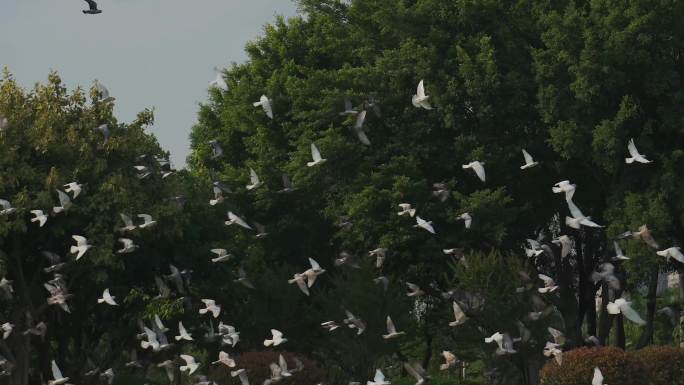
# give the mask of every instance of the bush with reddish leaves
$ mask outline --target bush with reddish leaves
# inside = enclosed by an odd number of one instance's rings
[[[299,359],[302,363],[305,369],[300,372],[295,373],[290,377],[286,377],[277,384],[282,385],[307,384],[316,384],[322,382],[324,376],[323,371],[307,358],[299,354],[287,352],[264,351],[262,352],[245,352],[235,359],[236,367],[231,370],[242,368],[246,370],[250,383],[257,384],[261,384],[265,379],[270,378],[269,364],[279,362],[279,355],[282,354],[286,361],[288,366],[288,370],[291,371],[297,367],[295,358]],[[223,365],[213,365],[210,369],[209,378],[221,384],[230,385],[241,385],[238,377],[233,377],[229,374],[231,369]]]
[[[558,365],[555,360],[551,360],[541,369],[541,385],[590,385],[593,377],[594,368],[598,367],[602,372],[605,384],[634,385],[649,385],[649,376],[644,367],[636,355],[628,353],[618,348],[610,347],[601,347],[597,348],[580,348],[564,353],[562,366]]]
[[[641,363],[648,374],[649,379],[647,384],[652,385],[684,385],[684,349],[667,346],[654,346],[630,353]]]

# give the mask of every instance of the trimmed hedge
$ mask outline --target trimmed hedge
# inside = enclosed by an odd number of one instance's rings
[[[580,348],[564,353],[562,367],[553,360],[549,361],[541,370],[541,385],[590,385],[595,367],[600,369],[604,377],[605,384],[634,385],[648,385],[649,376],[646,372],[645,368],[636,356],[614,347],[599,347],[595,348]]]
[[[684,385],[684,349],[667,346],[653,346],[638,351],[626,352],[618,348],[613,347],[581,348],[564,353],[562,367],[552,359],[542,368],[541,375],[542,385],[589,385],[593,376],[593,368],[598,367],[603,372],[605,384],[636,385]]]
[[[638,359],[645,369],[649,377],[648,385],[684,385],[684,349],[667,346],[652,346],[641,350],[630,353]]]

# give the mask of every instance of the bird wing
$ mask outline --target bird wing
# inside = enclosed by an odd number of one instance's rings
[[[479,162],[475,162],[472,166],[473,169],[479,178],[483,181],[486,179],[484,166]]]
[[[625,301],[625,302],[619,305],[620,310],[624,316],[630,320],[631,321],[640,325],[645,325],[646,323],[634,309],[629,305],[629,302]]]
[[[51,366],[53,377],[56,380],[62,379],[63,377],[63,376],[59,368],[54,360],[52,360]]]
[[[93,0],[84,0],[88,5],[90,9],[91,10],[95,10],[97,9],[97,5],[95,1]]]
[[[653,237],[650,231],[645,224],[639,228],[640,232],[640,236],[642,240],[650,246],[654,248],[658,248],[659,246],[658,244]]]
[[[320,152],[314,143],[311,143],[311,151],[312,157],[314,161],[320,161],[322,158]]]
[[[309,258],[309,261],[311,266],[313,270],[322,270],[318,262],[311,258]]]
[[[168,296],[170,293],[170,289],[159,276],[155,276],[154,279],[159,291],[161,296],[164,297]]]
[[[64,192],[58,189],[55,191],[57,191],[61,207],[65,207],[66,208],[69,204],[70,206],[71,201],[70,197]]]
[[[592,385],[603,385],[603,382],[604,378],[602,374],[602,373],[598,367],[595,367],[594,369],[594,373],[592,381]]]
[[[387,316],[386,322],[386,326],[388,334],[396,333],[397,331],[395,326],[390,316]]]
[[[374,382],[376,383],[380,383],[384,382],[385,378],[384,374],[382,373],[380,369],[376,369],[376,371],[374,377]],[[422,85],[422,80],[421,83]]]
[[[424,379],[423,377],[415,367],[407,362],[403,362],[405,363],[403,365],[407,372],[419,382],[420,382]]]
[[[572,200],[567,200],[568,207],[571,214],[575,219],[581,219],[586,218],[586,217],[576,205],[574,204]]]
[[[344,102],[345,107],[345,111],[352,111],[353,108],[351,100],[349,97],[345,97]]]
[[[550,277],[546,275],[542,274],[538,274],[538,277],[542,280],[543,280],[545,284],[549,284],[552,285],[555,283],[553,279]]]
[[[179,331],[179,335],[183,336],[187,334],[187,331],[181,321],[179,321],[179,327],[178,325]]]
[[[228,216],[230,220],[235,222],[236,223],[241,226],[250,229],[252,229],[243,219],[231,212],[228,212]]]
[[[465,319],[465,314],[458,304],[454,300],[453,302],[453,310],[456,322],[457,321],[461,321],[459,320]]]
[[[255,171],[251,168],[250,169],[250,180],[252,184],[258,184],[260,181],[258,176]]]
[[[357,118],[354,127],[357,130],[363,129],[362,128],[365,121],[366,114],[366,110],[362,110],[357,116]]]
[[[671,247],[669,251],[670,256],[681,263],[684,263],[684,255],[678,247]]]
[[[417,88],[417,96],[420,98],[424,98],[425,96],[424,82],[425,81],[421,80],[418,85]]]
[[[370,147],[371,143],[368,137],[364,131],[360,129],[355,131],[358,138],[361,143]]]
[[[72,235],[72,237],[76,242],[78,247],[79,246],[85,246],[87,242],[87,240],[85,237],[78,235]]]
[[[209,251],[219,256],[223,256],[227,254],[227,250],[223,249],[212,249]]]
[[[146,223],[152,222],[152,216],[148,214],[138,214],[137,217],[141,218],[145,221],[143,222]]]
[[[286,361],[282,354],[280,354],[279,357],[279,365],[281,369],[283,372],[287,372],[288,370],[287,362]]]
[[[299,279],[295,278],[294,280],[297,284],[300,289],[304,294],[309,295],[309,292],[307,284],[304,279]]]
[[[272,107],[271,100],[269,99],[264,95],[262,95],[261,100],[261,104],[264,111],[268,117],[272,119],[273,117]]]
[[[523,157],[524,155],[525,163],[528,164],[533,163],[534,161],[533,157],[524,149],[522,149]]]
[[[284,188],[292,188],[292,184],[289,178],[286,174],[282,174],[282,179]]]
[[[133,226],[133,224],[132,220],[128,215],[121,213],[120,216],[126,227]]]
[[[637,158],[641,157],[641,155],[638,151],[635,145],[634,140],[635,139],[630,139],[630,141],[628,143],[628,149],[629,153],[632,157]]]
[[[157,314],[155,314],[154,319],[155,325],[156,325],[158,329],[162,330],[165,329],[165,328],[161,320]]]
[[[194,357],[188,355],[182,354],[181,353],[180,358],[183,359],[186,363],[186,365],[190,365],[194,363],[195,362]]]

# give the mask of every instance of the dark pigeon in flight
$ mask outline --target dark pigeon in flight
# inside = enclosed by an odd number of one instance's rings
[[[95,1],[91,0],[85,0],[89,7],[89,8],[90,9],[81,11],[85,14],[97,14],[102,13],[102,10],[98,9],[97,3]]]

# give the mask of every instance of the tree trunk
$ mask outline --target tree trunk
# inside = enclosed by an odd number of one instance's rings
[[[541,362],[538,356],[534,358],[528,358],[526,361],[526,368],[525,377],[527,381],[527,385],[540,385],[540,379],[539,374],[541,367]]]
[[[26,336],[14,339],[17,341],[13,351],[15,360],[14,363],[14,368],[11,377],[12,378],[11,385],[28,385],[28,377],[30,366],[30,337]]]
[[[678,268],[679,282],[679,306],[680,310],[679,315],[680,316],[679,321],[679,344],[680,348],[684,348],[684,268]]]
[[[612,325],[612,321],[611,316],[607,311],[607,305],[610,300],[609,297],[609,290],[606,284],[602,282],[601,289],[601,309],[599,317],[599,323],[598,338],[602,346],[606,346],[608,342],[609,338],[610,330]]]
[[[626,347],[626,342],[624,326],[624,318],[621,313],[615,316],[616,338],[616,346],[624,350]]]
[[[558,266],[558,277],[557,281],[559,288],[560,295],[559,310],[562,314],[565,326],[566,347],[571,349],[579,345],[582,340],[581,335],[581,321],[578,317],[578,302],[573,287],[573,280],[574,272],[567,260],[561,260],[560,256],[556,254],[556,266]]]
[[[652,342],[654,331],[654,324],[656,308],[656,298],[658,282],[658,269],[655,265],[650,272],[648,293],[647,298],[647,307],[646,324],[636,347],[638,350],[647,346]]]

